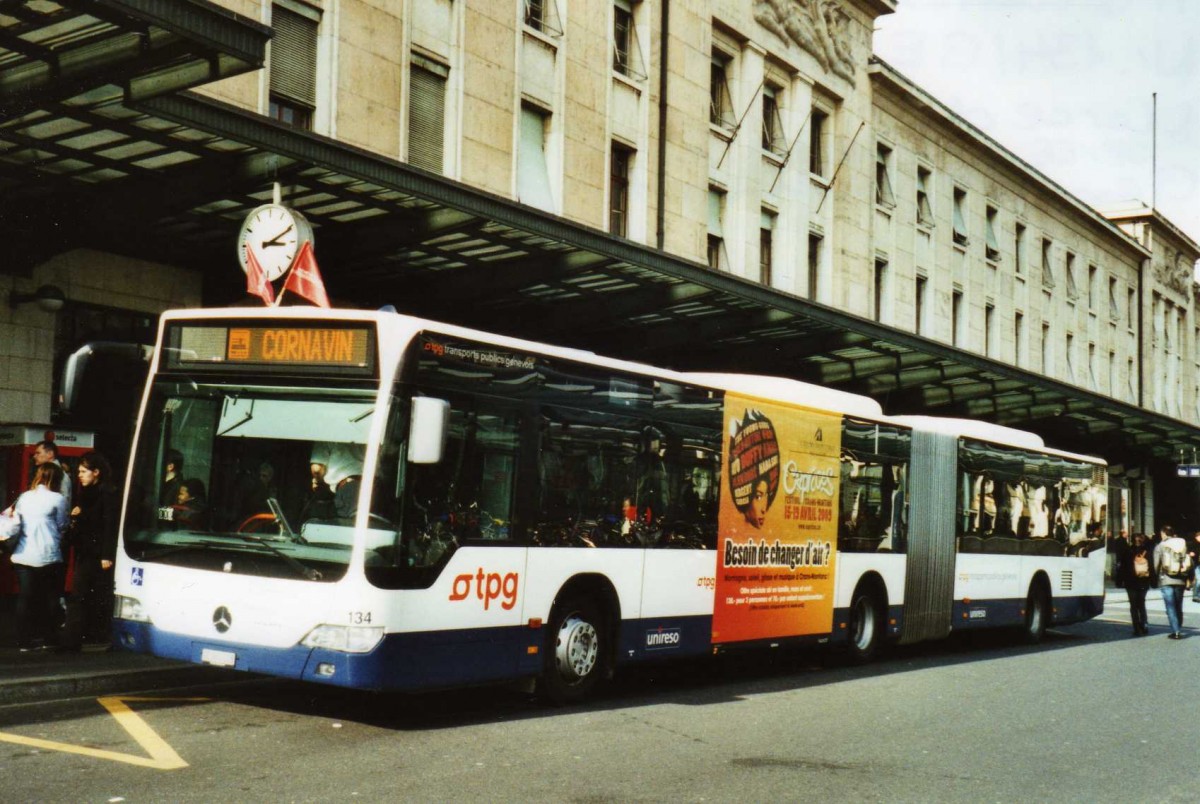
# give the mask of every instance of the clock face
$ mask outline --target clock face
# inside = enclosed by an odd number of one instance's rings
[[[239,256],[243,270],[247,271],[247,252],[252,251],[267,280],[272,281],[283,275],[292,264],[301,245],[307,237],[307,227],[302,218],[283,206],[268,204],[257,208],[250,213],[243,225],[239,239]]]

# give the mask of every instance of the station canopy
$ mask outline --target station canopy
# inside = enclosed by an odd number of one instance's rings
[[[0,0],[0,229],[8,240],[4,271],[24,275],[53,255],[75,248],[92,248],[204,271],[209,303],[242,299],[243,279],[236,261],[235,238],[247,211],[271,199],[273,181],[281,182],[285,203],[301,211],[315,227],[318,261],[334,303],[366,307],[390,303],[402,312],[683,370],[730,371],[786,376],[873,397],[889,412],[975,418],[1038,432],[1053,447],[1106,457],[1112,464],[1176,458],[1200,448],[1200,430],[1179,420],[754,283],[318,135],[289,127],[187,90],[191,86],[261,67],[269,29],[201,0],[25,0]]]

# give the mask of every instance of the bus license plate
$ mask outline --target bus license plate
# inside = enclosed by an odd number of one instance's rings
[[[223,667],[234,667],[236,660],[236,654],[232,652],[205,648],[201,652],[201,662]]]

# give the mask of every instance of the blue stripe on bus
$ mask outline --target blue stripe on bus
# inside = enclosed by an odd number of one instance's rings
[[[191,638],[162,631],[149,624],[117,619],[113,622],[116,639],[121,648],[186,662],[205,663],[205,650],[235,654],[233,669],[355,688],[400,691],[466,685],[535,676],[542,670],[544,629],[513,627],[390,634],[369,654],[352,654],[300,646],[278,648]],[[618,640],[617,665],[711,653],[711,615],[622,620]],[[1024,622],[1024,599],[956,602],[952,606],[953,629],[1018,625]],[[1103,596],[1055,598],[1052,624],[1059,625],[1090,619],[1103,611]],[[821,642],[840,643],[848,640],[849,609],[835,609],[833,633],[794,638],[795,643]],[[891,606],[888,612],[888,638],[898,637],[902,623],[902,606]],[[972,618],[971,611],[985,612]]]
[[[387,635],[371,653],[352,654],[297,645],[285,648],[271,648],[248,644],[219,642],[166,633],[149,624],[115,620],[114,630],[118,644],[125,649],[193,663],[204,663],[204,650],[234,654],[233,669],[349,687],[378,690],[405,690],[471,684],[536,675],[541,669],[541,630],[524,627],[477,629]],[[531,646],[539,649],[531,654]]]
[[[969,604],[956,600],[952,607],[952,630],[959,630],[1022,625],[1025,621],[1026,598],[1006,599],[972,600]],[[1101,614],[1104,606],[1104,595],[1058,597],[1052,599],[1053,612],[1048,624],[1052,626],[1064,625],[1085,621]]]

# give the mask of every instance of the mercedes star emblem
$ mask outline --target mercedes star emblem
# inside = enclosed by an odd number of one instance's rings
[[[221,606],[214,611],[212,621],[215,629],[222,634],[228,631],[232,623],[232,616],[228,608]]]

